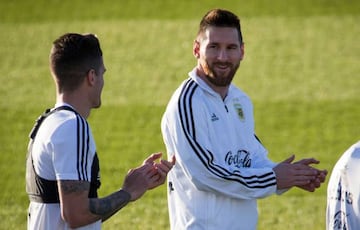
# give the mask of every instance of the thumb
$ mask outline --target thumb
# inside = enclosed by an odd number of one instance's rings
[[[288,158],[283,161],[282,163],[290,163],[295,159],[295,155],[294,154],[292,155]]]
[[[174,154],[171,158],[171,164],[174,165],[175,165],[176,161],[176,158]]]

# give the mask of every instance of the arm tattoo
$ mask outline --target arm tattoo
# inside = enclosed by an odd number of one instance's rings
[[[90,183],[86,181],[68,180],[61,180],[60,183],[60,187],[63,193],[67,194],[72,193],[74,193],[86,191],[90,189]]]
[[[101,217],[102,221],[104,221],[110,217],[130,202],[131,196],[129,193],[123,190],[118,190],[120,191],[115,192],[110,195],[103,198],[89,198],[89,208],[90,212],[96,215]],[[60,180],[60,187],[61,191],[65,194],[76,193],[80,193],[85,191],[89,191],[90,187],[90,183],[86,181],[66,180]]]
[[[93,214],[101,216],[103,221],[104,221],[110,217],[114,214],[119,210],[128,204],[131,198],[130,194],[124,190],[120,190],[106,197],[100,199],[96,198],[90,199],[89,203],[90,209],[90,210]]]

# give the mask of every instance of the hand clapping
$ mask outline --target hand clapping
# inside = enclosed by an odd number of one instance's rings
[[[294,163],[295,156],[293,154],[292,156],[280,163],[273,169],[276,175],[277,181],[277,189],[287,189],[296,186],[307,191],[313,192],[317,188],[324,182],[327,174],[327,170],[320,170],[310,166],[312,164],[317,164],[320,162],[313,158],[303,159]]]
[[[136,168],[129,170],[127,175],[126,175],[124,183],[122,189],[128,192],[131,196],[132,201],[139,199],[147,190],[155,188],[159,186],[165,182],[167,174],[171,169],[175,163],[175,156],[169,161],[161,159],[162,153],[154,153],[144,160],[143,164]],[[156,162],[159,158],[160,162]]]

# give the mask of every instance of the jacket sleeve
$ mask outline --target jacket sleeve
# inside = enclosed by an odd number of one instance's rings
[[[275,164],[266,158],[266,153],[261,153],[260,156],[265,158],[258,161],[267,162],[261,168],[259,164],[255,167],[237,169],[227,167],[220,163],[213,153],[214,149],[214,143],[211,143],[208,133],[209,128],[207,122],[206,114],[204,106],[201,102],[194,101],[188,102],[180,100],[171,100],[162,119],[162,133],[167,150],[170,155],[175,154],[177,161],[175,166],[175,170],[181,170],[186,177],[177,179],[186,180],[199,190],[211,192],[233,198],[238,199],[254,199],[264,197],[272,194],[276,192],[276,181],[275,174],[272,169]],[[257,141],[255,137],[253,141]],[[261,148],[259,143],[260,150],[263,151]]]

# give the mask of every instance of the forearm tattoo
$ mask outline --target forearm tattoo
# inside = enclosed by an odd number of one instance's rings
[[[102,198],[93,198],[89,199],[89,208],[90,212],[101,217],[102,221],[104,221],[110,217],[130,202],[131,197],[129,193],[123,190],[120,190],[106,197]],[[65,194],[75,193],[79,193],[90,190],[90,183],[86,181],[82,181],[62,180],[60,184],[61,191]]]
[[[129,203],[131,197],[130,194],[123,190],[120,190],[106,197],[99,199],[90,199],[90,210],[93,214],[101,216],[103,221],[104,221]]]

